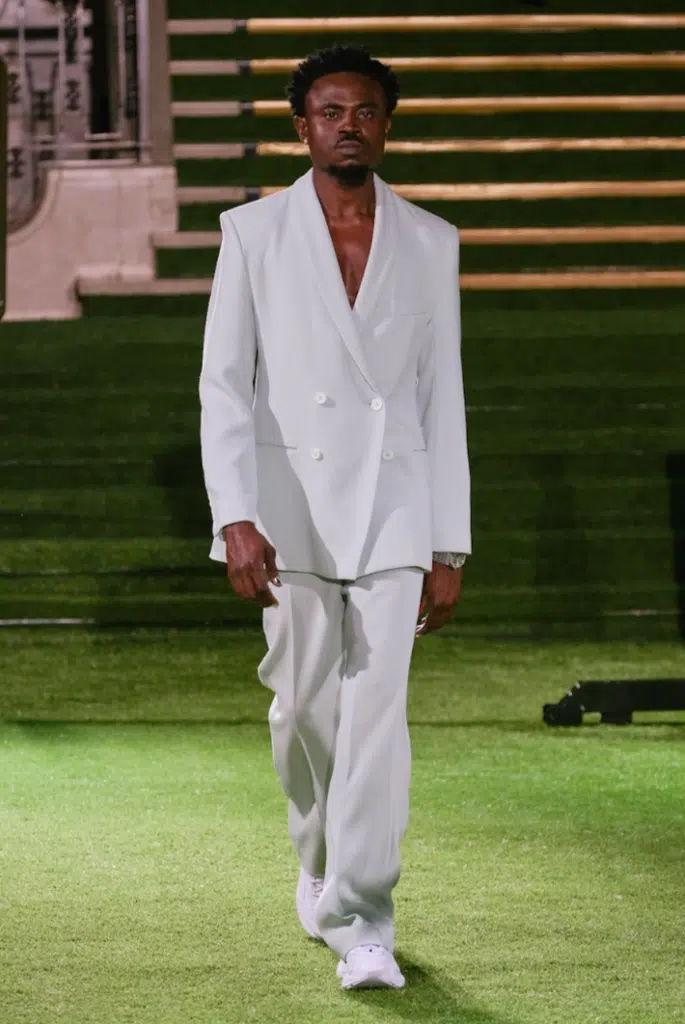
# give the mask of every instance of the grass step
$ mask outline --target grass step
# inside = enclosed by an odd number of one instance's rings
[[[566,245],[553,239],[553,235],[546,244],[509,246],[484,245],[474,246],[464,240],[460,264],[462,274],[528,271],[566,270],[571,266],[630,268],[638,266],[651,270],[662,268],[685,267],[685,242],[675,241],[661,244],[640,242],[632,243],[614,242]],[[196,247],[186,250],[179,248],[156,249],[156,270],[159,278],[212,277],[218,256],[216,246],[202,248]]]
[[[682,343],[685,302],[677,292],[658,292],[611,292],[606,295],[607,306],[592,305],[590,295],[579,305],[577,295],[549,296],[541,293],[524,296],[505,295],[484,301],[480,295],[464,294],[464,308],[469,330],[464,332],[463,351],[469,370],[469,383],[490,386],[566,385],[631,387],[641,381],[658,386],[682,370]],[[150,389],[176,387],[195,389],[202,345],[203,317],[170,318],[146,324],[144,331],[136,318],[123,316],[86,321],[3,324],[3,382],[8,390],[32,386],[47,390],[80,387],[94,396],[104,387]]]
[[[518,184],[548,181],[553,183],[580,182],[625,182],[673,180],[675,166],[673,152],[652,150],[625,154],[619,151],[559,152],[541,150],[521,153],[464,153],[386,154],[381,173],[383,179],[394,184],[429,182],[449,184],[483,183]],[[294,155],[242,160],[231,159],[177,160],[178,181],[181,188],[206,185],[262,187],[288,184],[306,172],[309,160]],[[621,184],[615,189],[603,188],[609,199],[622,195],[628,186]],[[244,196],[238,194],[226,202],[241,202]],[[628,194],[640,194],[644,186],[636,186]],[[663,194],[658,187],[652,190],[656,195]]]
[[[129,569],[165,570],[171,568],[187,570],[207,569],[213,564],[208,559],[211,538],[183,538],[157,535],[152,537],[134,539],[79,537],[64,539],[39,538],[0,540],[0,572],[7,573],[82,571],[88,573],[98,570],[104,571]]]
[[[65,614],[71,617],[97,608],[99,602],[112,604],[146,600],[164,605],[170,602],[191,604],[196,600],[206,608],[213,601],[220,615],[234,618],[260,620],[261,614],[257,604],[238,597],[216,565],[211,573],[167,574],[110,574],[7,578],[0,577],[0,617],[7,618],[12,610],[19,616],[45,614],[49,606],[54,610],[61,602],[70,604]],[[645,584],[610,585],[592,582],[586,584],[491,587],[478,584],[476,569],[468,573],[463,612],[466,617],[491,618],[496,616],[550,618],[586,618],[581,609],[584,600],[594,613],[619,615],[633,611],[674,612],[684,594],[679,594],[675,585]]]
[[[204,502],[204,486],[200,462],[199,438],[155,460],[131,457],[114,460],[99,457],[87,459],[62,457],[49,462],[17,459],[1,465],[4,495],[2,508],[8,510],[17,504],[10,491],[35,491],[50,492],[58,503],[60,493],[75,488],[84,493],[90,489],[119,488],[140,492],[163,493],[169,506],[188,501],[192,507]],[[637,481],[655,494],[660,494],[667,480],[671,489],[671,501],[677,502],[685,475],[685,455],[650,452],[602,454],[570,453],[561,451],[538,455],[472,455],[470,460],[475,492],[493,486],[508,494],[510,488],[554,489],[565,485],[578,493],[599,486],[599,477],[607,489],[623,487],[625,481]]]
[[[487,437],[496,441],[501,435],[518,434],[525,438],[530,431],[551,431],[568,428],[581,434],[593,431],[610,436],[613,431],[670,430],[685,429],[685,395],[676,387],[661,386],[656,388],[597,388],[571,387],[475,389],[466,393],[471,430],[481,439]],[[114,442],[117,435],[136,437],[147,443],[187,434],[193,438],[199,429],[199,397],[189,387],[183,395],[179,390],[169,396],[161,391],[147,395],[143,391],[122,397],[118,394],[103,395],[96,404],[91,394],[80,392],[41,392],[28,401],[26,395],[5,393],[3,417],[10,428],[21,425],[21,439],[0,439],[0,449],[7,459],[11,452],[31,448],[66,453],[71,439],[77,446],[95,444],[98,448],[110,438]],[[50,435],[45,434],[45,422],[51,423]]]
[[[658,532],[639,527],[631,530],[612,530],[475,531],[473,557],[469,560],[468,577],[470,584],[504,588],[511,586],[603,587],[620,591],[638,586],[669,590],[675,583],[675,537],[668,529]],[[173,590],[173,581],[199,579],[200,591],[205,587],[205,575],[211,588],[213,575],[222,580],[225,570],[208,559],[210,538],[157,536],[124,538],[89,536],[0,539],[0,573],[22,574],[21,578],[7,577],[3,584],[11,594],[20,594],[24,585],[24,574],[74,573],[81,572],[87,577],[97,573],[107,576],[98,584],[102,593],[110,586],[118,587],[119,583],[106,581],[115,569],[121,576],[125,571],[137,578],[141,575],[172,580],[167,589]]]
[[[444,111],[432,114],[406,112],[393,123],[392,138],[420,140],[453,136],[468,139],[547,137],[564,138],[581,134],[586,138],[656,136],[676,137],[682,134],[682,115],[680,111],[656,109],[652,111],[587,111],[582,113],[536,110],[499,112],[496,116],[459,115]],[[281,113],[268,116],[233,116],[177,117],[174,121],[174,143],[207,142],[256,142],[298,140],[290,118]],[[269,96],[282,94],[282,90],[275,91],[272,86]],[[254,80],[264,87],[265,80]],[[236,103],[242,97],[233,97]]]
[[[482,530],[476,521],[474,525],[474,554],[469,563],[469,578],[474,584],[496,586],[506,583],[512,586],[531,586],[540,583],[563,585],[609,582],[613,585],[629,585],[638,580],[668,587],[676,578],[676,546],[683,546],[685,534],[674,534],[665,524],[659,531],[654,525],[614,526],[594,527],[579,523],[571,528],[544,528],[539,525],[532,529]],[[70,540],[117,541],[123,544],[121,566],[136,567],[136,550],[147,541],[154,543],[161,531],[152,529],[147,536],[145,523],[136,533],[127,531],[127,524],[112,521],[109,530],[94,529],[100,524],[84,521],[81,526],[73,525],[72,531],[61,531],[59,521],[51,533],[47,527],[40,531],[35,522],[31,524],[33,542],[60,540],[68,544]],[[204,538],[194,528],[192,536],[173,538],[180,541],[194,539],[205,548],[195,564],[205,566],[211,538],[208,530]],[[21,586],[9,583],[12,592],[21,593]],[[32,569],[44,567],[36,560],[31,565]],[[116,562],[108,562],[104,568],[118,567]],[[11,535],[3,538],[3,545],[13,540]],[[171,564],[175,564],[177,556],[172,555]],[[200,591],[205,585],[200,581]]]
[[[521,425],[503,415],[489,422],[487,429],[470,426],[470,449],[474,456],[494,456],[556,453],[560,451],[594,454],[617,454],[632,450],[661,452],[665,458],[667,453],[682,450],[685,441],[682,422],[671,426],[651,425],[577,428],[571,423],[560,422],[554,427],[543,428],[542,423]],[[0,462],[61,459],[68,452],[72,459],[126,459],[134,450],[138,458],[145,458],[157,465],[173,458],[174,451],[185,451],[188,444],[196,442],[197,428],[192,424],[182,431],[151,431],[144,433],[133,430],[104,433],[100,438],[84,439],[75,431],[63,438],[28,437],[21,443],[0,442]]]
[[[682,72],[685,62],[682,54],[663,54],[674,66],[661,68],[569,71],[563,68],[547,71],[533,71],[520,68],[507,72],[479,70],[460,75],[450,71],[423,71],[419,74],[400,70],[400,97],[396,117],[411,113],[411,102],[427,97],[460,100],[444,112],[454,113],[499,115],[516,110],[535,111],[557,109],[566,112],[582,105],[583,110],[629,111],[639,113],[655,110],[661,112],[680,109],[675,98],[682,90]],[[211,71],[207,74],[172,75],[171,88],[173,101],[199,103],[223,100],[256,101],[282,101],[290,70],[271,75],[239,74],[247,63],[233,61],[226,66],[234,73]],[[289,115],[291,109],[280,106],[272,112]],[[190,62],[173,62],[172,67],[194,67]],[[532,58],[514,56],[498,60],[524,61]],[[488,56],[476,58],[461,57],[450,60],[488,60]],[[221,67],[219,61],[207,61],[208,69]],[[442,112],[428,109],[421,103],[419,113]],[[202,110],[196,115],[173,111],[178,116],[202,116]],[[662,56],[655,53],[651,59],[657,60]],[[264,112],[257,106],[255,114]]]
[[[498,606],[489,601],[469,608],[465,599],[454,618],[443,630],[444,635],[477,636],[566,638],[611,640],[632,639],[643,641],[662,639],[680,639],[681,615],[675,607],[660,609],[630,609],[625,612],[603,614],[591,606],[581,615],[582,601],[559,609],[564,618],[528,611],[522,604],[518,613],[510,605]],[[237,609],[227,606],[222,598],[200,598],[195,595],[192,600],[173,598],[164,602],[138,599],[90,601],[77,599],[33,600],[8,605],[0,601],[0,622],[11,623],[69,620],[103,628],[156,626],[161,627],[200,627],[204,626],[252,628],[261,635],[261,616],[253,606]]]
[[[575,227],[581,224],[587,226],[666,223],[679,224],[685,222],[685,196],[658,197],[609,197],[554,198],[534,201],[524,200],[500,200],[496,202],[450,201],[420,201],[418,205],[464,229],[536,227]],[[181,230],[218,230],[220,213],[233,204],[224,202],[201,203],[179,206],[179,226]]]
[[[41,476],[32,488],[5,490],[0,517],[0,537],[51,536],[95,535],[119,537],[151,536],[158,532],[165,535],[206,537],[212,526],[199,466],[190,480],[169,481],[168,486],[104,484],[48,490]],[[607,481],[569,479],[561,457],[558,476],[502,483],[473,474],[473,520],[480,530],[535,529],[553,525],[563,528],[622,528],[643,524],[650,528],[670,528],[683,495],[685,475],[674,489],[666,479],[611,479]],[[685,525],[685,507],[680,512]]]
[[[679,293],[666,290],[650,292],[608,292],[604,295],[587,293],[579,304],[577,294],[548,295],[544,292],[487,296],[465,292],[462,298],[464,317],[463,353],[467,387],[614,387],[657,386],[679,380],[682,369],[682,342],[685,305]],[[143,332],[138,318],[122,316],[64,323],[7,323],[3,325],[3,385],[13,394],[22,388],[38,388],[46,392],[81,388],[95,403],[104,388],[145,391],[186,389],[189,397],[196,387],[200,366],[204,315],[151,320]]]

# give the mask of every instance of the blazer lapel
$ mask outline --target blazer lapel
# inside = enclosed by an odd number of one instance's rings
[[[385,250],[383,221],[387,206],[378,184],[380,180],[374,175],[376,194],[376,206],[373,237],[368,262],[353,311],[349,302],[326,220],[313,184],[313,177],[311,169],[295,182],[292,188],[296,206],[293,218],[293,226],[297,232],[308,270],[324,304],[351,356],[372,390],[378,390],[365,355],[358,319],[368,315],[377,297],[379,283],[373,280],[379,276]]]
[[[396,234],[397,230],[394,194],[387,184],[378,175],[374,175],[376,204],[373,237],[367,265],[353,311],[362,321],[368,320],[382,295],[386,297],[393,291],[389,286],[396,249]]]

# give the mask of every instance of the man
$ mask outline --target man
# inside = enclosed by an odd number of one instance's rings
[[[392,891],[400,875],[399,844],[407,822],[410,756],[406,714],[407,681],[414,637],[438,628],[448,619],[460,595],[462,563],[470,548],[469,480],[461,367],[457,231],[451,224],[397,197],[373,171],[381,159],[399,89],[394,73],[359,47],[337,46],[309,56],[294,73],[288,91],[298,136],[308,146],[313,167],[288,189],[221,215],[223,238],[208,311],[201,381],[203,466],[213,517],[212,557],[224,561],[236,593],[261,604],[268,651],[257,669],[261,682],[275,692],[269,715],[274,762],[289,801],[289,829],[301,866],[295,904],[308,935],[322,938],[339,956],[338,973],[343,988],[404,986],[404,979],[395,960]]]

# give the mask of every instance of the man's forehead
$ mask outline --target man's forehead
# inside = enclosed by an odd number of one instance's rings
[[[344,105],[354,105],[364,103],[381,105],[382,88],[379,83],[364,75],[353,72],[336,72],[317,79],[312,85],[307,96],[318,106],[328,102]]]

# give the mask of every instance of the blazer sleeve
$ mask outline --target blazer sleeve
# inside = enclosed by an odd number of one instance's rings
[[[245,258],[237,231],[228,213],[221,214],[222,240],[211,291],[205,327],[203,357],[199,385],[201,409],[201,446],[204,477],[212,515],[212,532],[219,538],[223,527],[241,520],[256,521],[257,481],[253,417],[254,390],[257,360],[257,336],[251,289]]]
[[[456,228],[452,228],[449,235],[448,251],[440,251],[439,290],[433,313],[430,343],[425,346],[419,365],[417,388],[420,415],[428,457],[432,510],[432,550],[471,554],[470,480],[461,357],[461,324],[459,282],[459,237]]]

